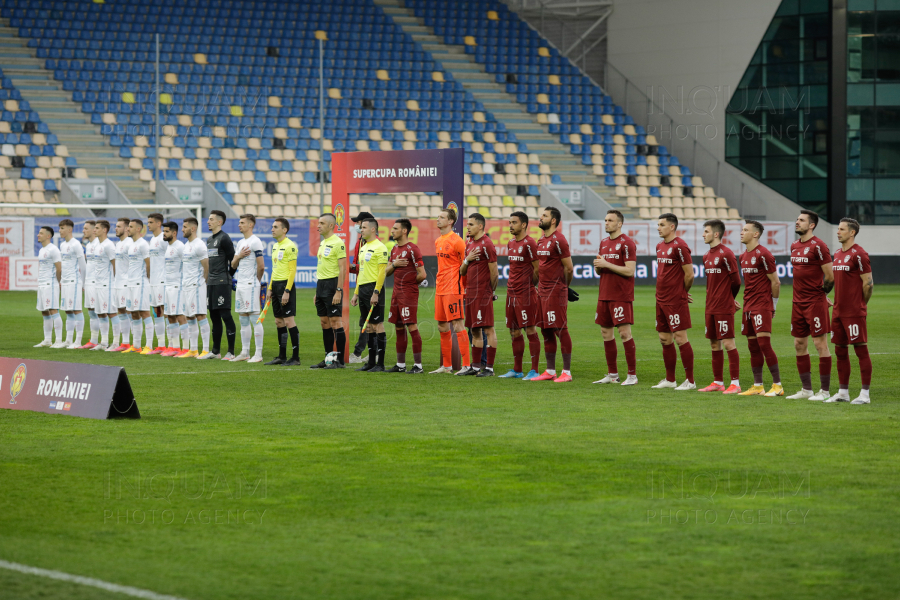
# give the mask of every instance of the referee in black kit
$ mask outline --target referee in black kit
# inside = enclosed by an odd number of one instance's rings
[[[222,231],[222,227],[226,221],[226,214],[219,210],[212,210],[208,218],[208,227],[212,235],[206,239],[209,264],[209,274],[207,286],[208,301],[207,305],[212,325],[212,350],[204,358],[231,360],[234,356],[236,333],[236,328],[232,315],[232,276],[235,271],[230,268],[235,252],[231,236]],[[220,351],[223,320],[225,326],[228,348],[227,354],[222,358]]]

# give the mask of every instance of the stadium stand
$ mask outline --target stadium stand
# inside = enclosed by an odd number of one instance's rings
[[[0,169],[0,215],[22,214],[32,216],[49,216],[69,214],[63,209],[55,209],[48,205],[56,202],[61,178],[70,171],[74,174],[78,169],[74,158],[68,156],[68,149],[60,143],[38,113],[22,95],[9,77],[0,70]],[[35,204],[30,208],[11,208],[3,205],[14,203]]]
[[[254,0],[237,6],[210,0],[179,6],[136,0],[82,2],[51,0],[4,0],[0,13],[66,94],[66,101],[89,120],[80,129],[79,151],[92,152],[90,166],[112,165],[115,180],[133,201],[152,197],[156,167],[162,180],[210,181],[237,212],[250,211],[262,216],[306,217],[317,213],[319,161],[324,160],[328,194],[331,152],[464,147],[467,203],[487,217],[499,217],[519,208],[536,217],[541,183],[588,183],[628,215],[651,218],[666,207],[686,217],[731,216],[726,203],[683,167],[592,84],[503,4],[487,1],[448,2],[377,0],[314,1],[289,6],[272,0]],[[432,217],[439,211],[440,199],[427,194],[393,196],[353,195],[351,205],[387,216]],[[325,40],[325,85],[327,93],[324,131],[319,129],[318,38]],[[161,93],[155,94],[154,34],[162,35]],[[156,156],[155,117],[158,104],[162,131]]]

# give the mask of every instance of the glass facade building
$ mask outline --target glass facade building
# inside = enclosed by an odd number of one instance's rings
[[[834,222],[849,215],[866,224],[900,224],[900,0],[783,0],[726,110],[726,160],[788,198]]]

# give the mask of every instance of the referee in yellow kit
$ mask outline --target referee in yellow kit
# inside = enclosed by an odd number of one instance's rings
[[[337,346],[339,360],[328,366],[324,360],[311,366],[312,369],[331,369],[344,368],[346,336],[342,323],[344,275],[347,270],[347,255],[344,242],[334,233],[336,218],[331,212],[320,215],[317,228],[322,240],[317,253],[317,282],[315,298],[315,306],[322,330],[326,356]]]
[[[270,301],[277,328],[279,344],[279,356],[266,364],[273,365],[295,366],[300,364],[299,355],[299,333],[295,323],[296,307],[296,292],[295,283],[298,246],[286,236],[290,227],[287,219],[280,217],[275,219],[272,228],[272,234],[276,241],[272,249],[273,272],[267,294],[267,303]],[[292,346],[292,358],[286,361],[286,347],[289,334]]]
[[[368,317],[367,331],[369,352],[367,364],[356,371],[383,372],[386,343],[386,337],[384,325],[384,300],[382,295],[386,273],[386,266],[388,262],[388,252],[386,246],[377,238],[378,224],[374,218],[367,218],[362,221],[360,228],[360,236],[364,243],[360,248],[357,262],[359,268],[354,295],[350,302],[352,306],[360,305],[361,317]]]

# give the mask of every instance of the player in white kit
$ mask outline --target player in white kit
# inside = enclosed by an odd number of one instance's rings
[[[69,219],[63,219],[59,224],[60,235],[63,239],[59,248],[62,259],[62,271],[60,283],[61,297],[60,306],[67,314],[65,326],[66,332],[65,343],[54,347],[76,349],[80,348],[84,324],[82,304],[84,280],[86,265],[84,249],[80,241],[73,237],[74,223]]]
[[[167,357],[176,356],[190,351],[189,335],[187,321],[183,310],[181,290],[182,280],[184,243],[177,239],[178,233],[178,224],[170,221],[164,224],[163,228],[164,244],[165,295],[164,310],[167,320],[168,336],[169,345],[161,355]],[[179,348],[179,337],[182,343]]]
[[[37,301],[36,309],[42,312],[44,337],[43,341],[33,347],[53,347],[52,336],[55,330],[57,344],[62,342],[63,323],[58,313],[60,295],[61,263],[62,259],[59,250],[52,242],[54,231],[51,227],[42,226],[37,234],[37,238],[42,247],[38,254],[39,263]]]
[[[151,213],[148,217],[147,227],[152,237],[149,242],[150,256],[150,305],[157,343],[155,348],[152,344],[152,337],[147,339],[144,350],[141,354],[161,354],[166,350],[164,309],[165,299],[165,249],[167,245],[164,241],[162,229],[164,219],[161,213]]]
[[[183,250],[182,293],[182,302],[184,314],[188,321],[188,331],[190,339],[190,352],[178,354],[177,358],[199,358],[209,352],[210,334],[210,327],[206,317],[207,307],[207,291],[206,286],[209,270],[209,264],[207,246],[197,235],[198,227],[198,222],[196,218],[190,217],[185,219],[183,223],[182,232],[186,240]],[[203,339],[203,353],[198,353],[198,335],[201,331]]]
[[[121,216],[117,221],[115,231],[118,241],[115,245],[116,253],[116,265],[114,285],[114,295],[117,312],[112,319],[113,340],[107,351],[114,352],[121,352],[132,347],[128,342],[130,338],[130,319],[127,313],[128,252],[133,241],[128,235],[127,231],[130,220]]]
[[[150,268],[149,251],[149,243],[142,237],[144,225],[140,219],[132,219],[129,224],[128,233],[133,242],[129,249],[128,286],[127,310],[131,316],[131,323],[132,343],[130,348],[122,353],[136,352],[141,354],[142,348],[140,344],[142,329],[146,331],[146,335],[151,344],[153,337],[153,321],[150,317],[150,293],[149,272]]]
[[[96,243],[92,255],[88,257],[89,262],[94,261],[94,310],[98,317],[99,327],[99,344],[90,349],[100,351],[109,349],[111,341],[109,331],[110,319],[117,317],[117,303],[114,296],[114,286],[116,263],[116,251],[115,244],[107,238],[110,227],[109,221],[103,220],[98,220],[95,225]]]
[[[230,266],[237,269],[236,309],[240,316],[242,351],[232,361],[262,362],[262,352],[264,332],[263,324],[256,322],[260,312],[260,296],[261,280],[265,272],[264,256],[265,246],[257,236],[252,233],[257,219],[251,214],[240,215],[239,230],[245,237],[237,243],[235,254]],[[256,350],[254,357],[250,357],[251,336],[255,336]]]
[[[78,349],[90,349],[96,346],[99,334],[99,323],[95,309],[95,263],[92,256],[98,243],[96,236],[96,220],[87,220],[83,225],[83,232],[82,243],[84,250],[86,265],[84,285],[84,306],[88,309],[91,340]]]

